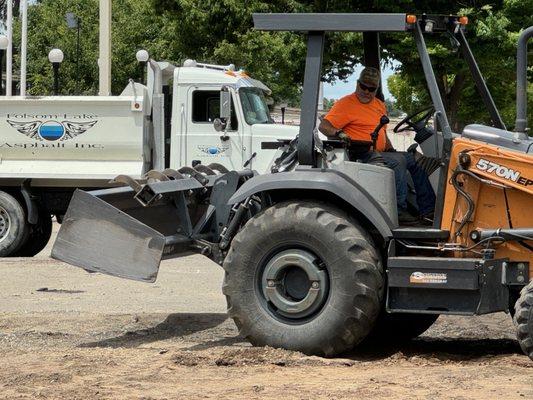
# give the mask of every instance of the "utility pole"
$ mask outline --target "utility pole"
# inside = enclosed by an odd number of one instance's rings
[[[28,29],[28,13],[27,15],[28,7],[28,0],[21,0],[22,14],[22,21],[21,44],[21,48],[20,71],[20,96],[25,96],[27,84],[26,85],[27,71],[27,41],[28,37],[27,33]]]
[[[12,69],[13,49],[12,42],[13,20],[13,5],[12,0],[7,0],[7,13],[6,17],[7,19],[6,23],[8,43],[6,58],[6,96],[12,96]]]
[[[99,40],[99,57],[98,61],[99,71],[99,96],[109,96],[111,93],[111,26],[112,4],[112,0],[99,0],[99,17],[100,21]]]

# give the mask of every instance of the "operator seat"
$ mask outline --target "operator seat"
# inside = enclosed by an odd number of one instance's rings
[[[512,132],[505,130],[478,124],[469,124],[463,130],[462,137],[479,141],[505,148],[518,152],[533,154],[533,139],[529,138],[520,138],[516,132]]]

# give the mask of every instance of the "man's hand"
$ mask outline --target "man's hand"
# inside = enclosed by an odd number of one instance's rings
[[[387,135],[386,136],[386,141],[385,152],[396,152],[396,149],[394,148]]]
[[[336,136],[340,139],[340,140],[349,145],[351,141],[350,137],[343,131],[341,130],[339,131],[338,132]]]

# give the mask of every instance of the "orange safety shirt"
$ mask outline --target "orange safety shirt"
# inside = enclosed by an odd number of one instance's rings
[[[386,111],[385,104],[380,100],[375,98],[370,102],[366,104],[360,102],[355,93],[352,93],[336,101],[331,109],[324,118],[328,120],[336,129],[342,129],[352,140],[372,143],[371,134],[379,123],[381,116],[386,115]],[[380,132],[378,138],[375,151],[383,151],[386,149],[386,130],[387,126],[385,125]]]

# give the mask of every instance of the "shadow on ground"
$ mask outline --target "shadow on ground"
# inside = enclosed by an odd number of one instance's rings
[[[127,331],[119,336],[82,344],[80,347],[111,347],[115,348],[120,347],[131,348],[152,342],[174,338],[188,336],[206,330],[213,328],[221,324],[227,319],[227,315],[222,313],[178,313],[171,314],[162,322],[152,327]]]
[[[386,343],[369,345],[361,348],[357,348],[345,356],[354,360],[367,361],[386,359],[397,353],[401,353],[406,357],[413,357],[430,358],[444,361],[448,360],[457,361],[465,360],[466,361],[491,356],[499,356],[517,354],[523,354],[517,341],[510,339],[468,339],[446,338],[434,338],[422,337],[404,343],[395,345]]]
[[[374,361],[385,360],[391,357],[411,358],[416,357],[438,361],[469,361],[489,357],[522,354],[518,343],[511,339],[473,339],[423,336],[414,340],[399,344],[395,344],[382,342],[360,346],[350,352],[339,356],[356,361]],[[184,313],[168,315],[164,321],[154,326],[128,331],[118,336],[84,344],[80,347],[113,347],[134,348],[145,344],[168,339],[185,337],[196,334],[190,346],[183,349],[189,351],[200,351],[227,347],[242,343],[245,348],[249,346],[245,340],[237,335],[231,324],[218,328],[212,332],[201,334],[201,332],[217,327],[226,321],[228,315],[221,313],[204,314]]]

